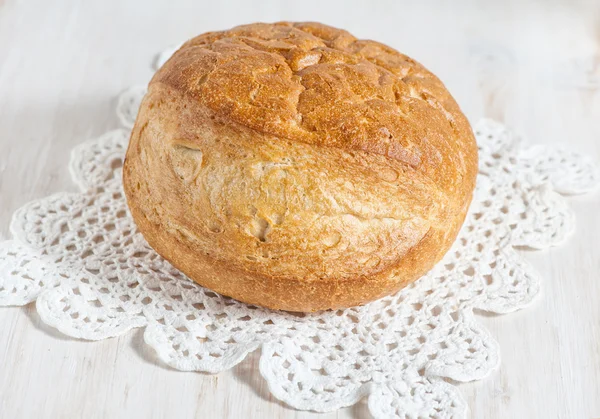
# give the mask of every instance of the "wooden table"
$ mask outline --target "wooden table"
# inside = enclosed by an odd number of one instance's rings
[[[600,159],[600,2],[559,1],[532,3],[520,1],[460,2],[274,1],[180,2],[172,1],[28,1],[0,0],[0,233],[7,237],[11,213],[25,202],[62,190],[75,190],[66,168],[70,149],[79,142],[118,126],[114,111],[116,95],[128,86],[146,82],[151,75],[150,63],[156,51],[202,32],[254,21],[316,20],[349,29],[358,36],[381,40],[420,60],[443,79],[472,121],[483,115],[502,121],[538,143],[560,143]],[[177,372],[165,367],[143,343],[141,330],[107,341],[87,342],[72,340],[41,323],[32,303],[24,308],[0,308],[0,418],[368,418],[365,404],[324,415],[292,410],[272,398],[258,372],[256,353],[231,371],[216,375]],[[530,308],[507,316],[479,317],[501,344],[503,361],[501,368],[484,381],[459,386],[470,404],[473,418],[600,418],[600,195],[572,198],[579,228],[568,244],[554,250],[526,254],[544,277],[542,297]]]

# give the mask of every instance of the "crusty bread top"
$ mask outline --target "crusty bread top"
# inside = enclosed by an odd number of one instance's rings
[[[222,121],[228,120],[266,134],[314,145],[361,151],[385,156],[408,165],[431,180],[457,209],[469,202],[475,178],[477,154],[470,126],[454,100],[437,77],[415,61],[391,48],[375,41],[357,39],[346,31],[315,23],[280,22],[273,24],[250,24],[223,31],[206,33],[190,40],[162,67],[151,82],[167,85],[192,98]]]

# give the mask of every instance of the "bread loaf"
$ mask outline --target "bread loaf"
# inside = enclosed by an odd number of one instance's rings
[[[123,181],[129,207],[140,232],[160,255],[201,285],[244,302],[276,309],[306,312],[359,305],[397,291],[426,273],[448,251],[462,224],[470,204],[477,171],[477,147],[469,123],[440,80],[416,61],[379,42],[357,39],[347,32],[318,23],[284,23],[243,25],[230,30],[203,34],[185,43],[153,77],[139,111],[124,164]]]

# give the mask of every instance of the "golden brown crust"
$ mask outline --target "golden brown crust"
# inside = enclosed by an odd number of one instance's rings
[[[347,32],[316,23],[284,23],[244,25],[228,31],[207,33],[189,41],[155,74],[139,112],[124,167],[124,185],[133,217],[151,246],[191,278],[216,291],[253,304],[295,311],[311,311],[357,305],[397,290],[427,272],[447,251],[461,226],[471,199],[477,168],[477,149],[469,124],[441,82],[418,63],[388,47],[372,41],[357,40]]]

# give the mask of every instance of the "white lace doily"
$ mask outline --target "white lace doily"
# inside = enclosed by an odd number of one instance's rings
[[[468,409],[458,390],[444,379],[461,382],[482,379],[500,363],[497,343],[475,320],[473,309],[497,313],[511,312],[527,305],[539,291],[539,278],[514,249],[515,245],[539,249],[559,244],[574,227],[573,215],[559,193],[584,193],[597,185],[600,178],[597,168],[583,158],[567,151],[527,145],[500,124],[485,119],[475,125],[480,151],[480,172],[472,207],[454,247],[429,274],[397,294],[363,306],[344,310],[303,315],[266,310],[223,297],[190,281],[155,253],[146,243],[130,217],[122,191],[121,166],[129,136],[144,88],[131,88],[120,97],[117,110],[124,127],[74,148],[69,169],[81,193],[61,193],[29,203],[15,212],[11,226],[13,239],[0,243],[0,305],[23,305],[34,301],[42,321],[75,338],[97,340],[120,335],[133,328],[145,327],[144,339],[165,363],[179,370],[217,372],[234,367],[251,351],[261,349],[260,370],[274,396],[295,408],[323,412],[348,406],[367,396],[370,412],[377,418],[463,417]]]

